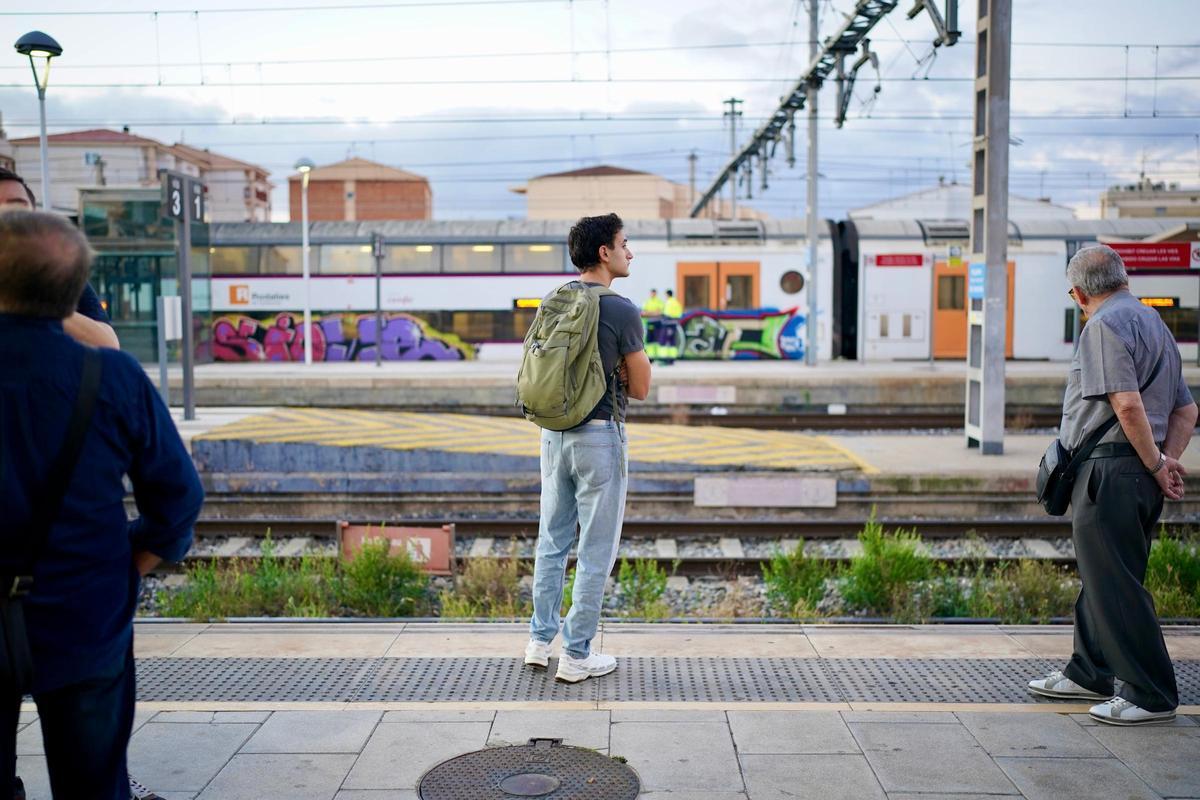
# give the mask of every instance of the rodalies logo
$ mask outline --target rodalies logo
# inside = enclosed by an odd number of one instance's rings
[[[249,305],[251,300],[250,287],[244,284],[229,285],[229,303],[232,305]]]

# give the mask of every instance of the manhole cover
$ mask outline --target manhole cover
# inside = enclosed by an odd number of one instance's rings
[[[462,755],[434,767],[421,780],[419,790],[420,800],[506,800],[510,798],[531,797],[546,800],[635,800],[641,789],[635,772],[624,764],[591,750],[561,745],[561,739],[531,739],[528,745],[486,749]]]

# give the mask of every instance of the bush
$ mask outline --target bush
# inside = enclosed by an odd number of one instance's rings
[[[457,578],[454,590],[445,592],[441,596],[441,617],[474,618],[478,617],[497,618],[513,618],[530,616],[530,604],[522,595],[520,582],[524,566],[514,553],[504,558],[486,558],[469,560]]]
[[[988,577],[980,577],[975,581],[970,594],[970,616],[981,618],[996,618],[1007,624],[1026,624],[1037,621],[1048,622],[1051,618],[1071,616],[1079,588],[1078,581],[1064,573],[1062,566],[1046,561],[1025,559],[1000,566]]]
[[[339,568],[337,559],[307,554],[298,561],[278,558],[269,534],[261,547],[261,556],[256,562],[198,563],[187,568],[188,582],[179,590],[159,592],[159,603],[163,616],[201,619],[258,616],[325,617],[348,613],[366,616],[397,616],[413,614],[419,609],[428,579],[406,554],[390,556],[386,542],[368,542],[357,559]]]
[[[1158,615],[1166,618],[1183,617],[1200,617],[1200,537],[1193,533],[1178,537],[1169,536],[1163,527],[1159,537],[1152,545],[1148,561],[1145,586],[1153,594]]]
[[[631,562],[622,559],[619,569],[617,582],[619,593],[622,599],[621,616],[646,619],[661,619],[670,616],[670,610],[664,599],[668,578],[667,572],[659,567],[655,561],[647,559],[638,559]]]
[[[360,616],[383,617],[395,617],[413,615],[423,607],[428,578],[419,565],[412,560],[406,549],[401,549],[397,555],[390,554],[390,542],[382,539],[367,539],[354,559],[343,564],[341,579],[338,583],[338,597],[341,605],[352,614]]]
[[[784,614],[799,617],[811,617],[816,615],[816,608],[824,597],[826,580],[835,574],[828,562],[806,557],[802,544],[790,553],[778,552],[761,568],[769,602]]]
[[[882,524],[877,521],[873,513],[858,536],[863,551],[852,558],[841,588],[844,601],[849,609],[888,615],[892,613],[897,603],[907,595],[910,584],[928,579],[933,571],[933,560],[917,550],[921,540],[914,531],[898,530],[890,534],[884,532]]]

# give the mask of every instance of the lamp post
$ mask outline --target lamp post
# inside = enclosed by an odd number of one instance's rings
[[[296,162],[295,167],[301,174],[302,254],[302,269],[304,289],[303,327],[304,341],[304,356],[306,365],[312,364],[311,311],[309,236],[308,203],[308,194],[309,174],[315,166],[314,162],[307,158],[302,158]]]
[[[40,31],[33,31],[21,37],[14,45],[17,52],[29,58],[38,93],[40,117],[40,144],[42,209],[47,210],[51,208],[45,104],[45,97],[49,74],[50,60],[62,54],[63,48],[50,36]],[[35,59],[44,59],[44,66],[40,78]]]

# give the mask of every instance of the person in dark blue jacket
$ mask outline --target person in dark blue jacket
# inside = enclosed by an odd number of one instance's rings
[[[204,497],[199,478],[165,405],[139,364],[126,353],[101,348],[103,374],[92,418],[78,461],[33,572],[33,587],[24,604],[35,673],[32,693],[38,709],[53,794],[63,798],[129,800],[125,752],[131,732],[135,698],[132,625],[141,577],[163,560],[177,561],[186,554]],[[0,574],[17,574],[21,539],[29,534],[32,502],[62,446],[80,384],[85,346],[66,334],[62,321],[74,313],[88,275],[92,254],[83,235],[66,220],[51,214],[18,211],[0,214],[0,486]],[[0,725],[14,731],[21,697],[0,697]],[[129,522],[124,505],[126,476],[132,486],[139,517]],[[0,752],[0,787],[14,774],[14,754]]]

